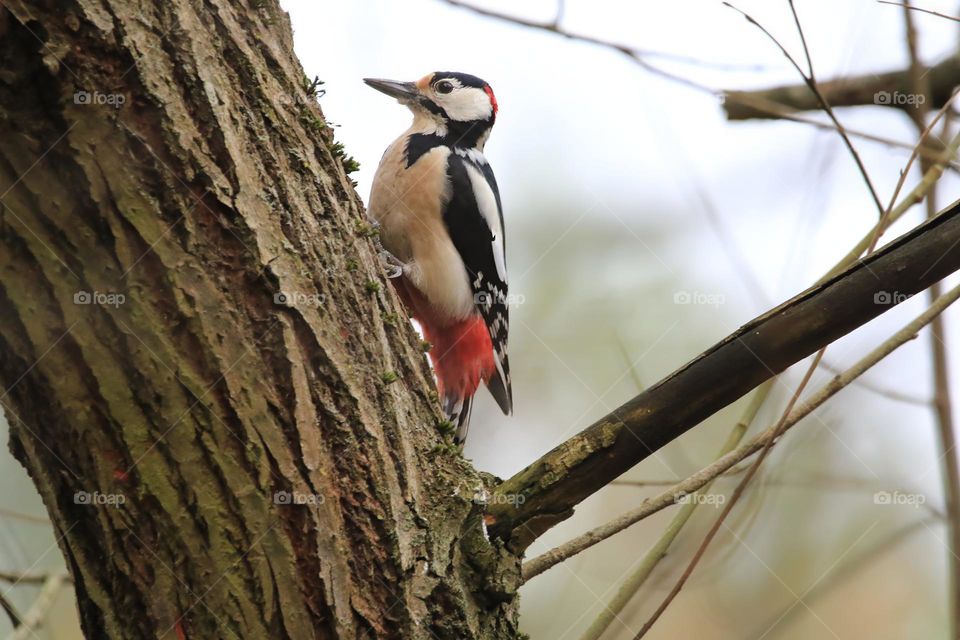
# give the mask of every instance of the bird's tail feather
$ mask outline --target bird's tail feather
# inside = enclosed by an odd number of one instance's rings
[[[457,429],[454,439],[455,443],[460,444],[464,443],[468,433],[473,403],[473,396],[449,396],[444,398],[443,408],[448,420],[455,425]]]

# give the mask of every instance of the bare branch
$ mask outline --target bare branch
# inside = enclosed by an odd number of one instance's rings
[[[915,11],[932,15],[954,21],[960,21],[960,18],[942,13],[923,8],[910,6],[909,3],[902,3],[892,2],[888,0],[877,0],[879,4],[883,4],[902,7],[911,11]]]
[[[931,399],[912,395],[894,389],[884,388],[864,379],[857,379],[856,385],[870,392],[893,401],[924,407],[929,407],[931,403]],[[827,371],[835,375],[841,373],[843,369],[822,359],[820,366]]]
[[[848,264],[857,259],[866,251],[871,251],[879,238],[888,227],[901,217],[915,204],[921,201],[936,184],[942,175],[947,158],[954,158],[960,148],[960,133],[953,138],[941,157],[940,161],[934,163],[924,174],[920,182],[895,206],[890,209],[874,226],[819,282],[823,282],[841,272]],[[906,174],[905,170],[893,196],[899,192],[902,181]]]
[[[50,577],[51,573],[39,573],[0,571],[0,581],[11,583],[13,585],[21,584],[32,585],[39,585],[44,583]],[[69,575],[67,580],[70,580]]]
[[[0,593],[0,608],[2,608],[7,615],[12,625],[15,629],[22,625],[22,618],[21,616],[11,602],[7,599],[5,594]]]
[[[910,70],[906,69],[876,74],[871,73],[819,82],[821,93],[833,107],[874,106],[899,109],[928,111],[942,106],[951,96],[956,86],[960,85],[960,56],[953,55],[947,58],[925,71],[930,83],[930,99],[918,106],[915,101],[895,101],[896,96],[910,94]],[[729,120],[766,119],[784,117],[763,103],[779,104],[783,112],[790,113],[816,110],[820,108],[817,97],[805,83],[749,91],[731,90],[724,91],[724,109]]]
[[[673,53],[640,49],[636,47],[562,29],[560,23],[564,14],[562,1],[558,6],[556,17],[550,22],[540,22],[488,9],[458,0],[441,0],[449,5],[470,11],[476,14],[509,23],[551,33],[572,40],[595,45],[612,50],[627,56],[652,73],[686,85],[698,90],[716,94],[714,90],[685,78],[677,76],[650,64],[646,59],[657,58],[666,61],[722,70],[762,70],[760,65],[740,65],[726,64]]]
[[[724,107],[728,114],[728,120],[730,112],[744,113],[740,107],[749,107],[751,113],[764,113],[764,117],[805,124],[825,130],[835,131],[836,127],[831,123],[804,116],[774,101],[763,96],[763,92],[742,92],[728,91],[723,95]],[[915,144],[897,141],[847,127],[846,131],[849,135],[893,148],[914,150],[916,148],[920,156],[935,160],[942,155],[943,145],[935,139],[925,141],[918,149]],[[946,163],[956,172],[960,166],[951,158]],[[801,85],[803,91],[808,92],[806,85]],[[810,109],[817,109],[816,105]]]

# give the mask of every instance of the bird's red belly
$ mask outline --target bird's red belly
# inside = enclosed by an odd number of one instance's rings
[[[437,376],[439,393],[443,396],[472,396],[476,391],[481,380],[488,381],[495,371],[492,343],[482,317],[478,314],[459,320],[438,316],[419,291],[405,277],[401,276],[392,280],[399,295],[415,319],[421,326],[425,339],[433,345],[428,354]]]

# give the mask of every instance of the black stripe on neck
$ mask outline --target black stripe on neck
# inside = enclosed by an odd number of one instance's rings
[[[444,137],[435,134],[413,133],[408,138],[405,152],[407,168],[411,166],[421,157],[434,148],[441,146],[447,146],[451,148],[475,148],[483,136],[489,129],[492,123],[488,120],[477,120],[467,122],[447,121],[447,133]]]

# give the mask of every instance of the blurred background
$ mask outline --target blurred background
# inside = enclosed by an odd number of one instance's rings
[[[465,454],[478,468],[505,478],[661,378],[752,318],[809,286],[847,252],[877,220],[876,206],[837,133],[786,120],[727,122],[716,94],[657,76],[616,51],[471,12],[439,0],[284,0],[306,75],[324,80],[321,108],[362,168],[352,176],[365,200],[382,150],[410,124],[407,110],[361,83],[363,76],[413,80],[435,70],[463,71],[482,77],[494,87],[501,111],[485,152],[498,178],[505,210],[513,306],[510,344],[516,415],[506,419],[484,392],[479,397]],[[925,331],[796,427],[778,445],[679,596],[647,638],[947,638],[949,631],[947,540],[928,336]],[[802,82],[795,69],[760,31],[718,0],[669,3],[567,0],[560,29],[692,60],[650,55],[645,60],[699,85],[719,89],[750,89]],[[522,588],[521,627],[534,640],[580,639],[675,515],[674,506],[535,578]],[[818,80],[903,69],[909,64],[902,7],[865,0],[827,3],[797,2]],[[622,480],[647,483],[610,485],[579,507],[575,516],[548,532],[527,552],[530,558],[627,510],[712,461],[745,406],[741,400],[630,471]],[[0,571],[42,573],[64,565],[31,481],[3,448],[0,462]],[[650,577],[602,636],[608,640],[631,639],[673,585],[718,513],[717,504],[703,504]],[[824,362],[845,369],[925,308],[925,296],[917,296],[829,348]],[[836,110],[845,127],[913,145],[918,132],[904,113],[876,105]],[[889,201],[910,150],[854,137],[854,142],[884,205]],[[920,60],[931,65],[958,50],[958,22],[915,13]],[[804,53],[787,2],[738,1],[801,62]],[[556,1],[481,2],[475,5],[535,22],[551,23],[557,14]],[[780,378],[753,431],[775,422],[809,363],[805,361]],[[37,635],[44,640],[79,638],[70,592],[61,593],[52,623]],[[960,309],[945,314],[954,397],[960,396]],[[37,587],[0,582],[0,588],[22,612],[37,595]],[[941,209],[960,196],[958,174],[948,171],[938,189]],[[923,220],[923,207],[914,207],[883,239],[890,240]],[[718,479],[712,491],[728,496],[741,476]],[[921,6],[956,16],[957,5],[930,0]],[[821,367],[807,389],[814,391],[834,375]],[[884,504],[877,492],[913,496],[899,504]],[[920,179],[916,162],[905,182],[907,191]],[[0,616],[0,637],[10,631],[8,619]]]

